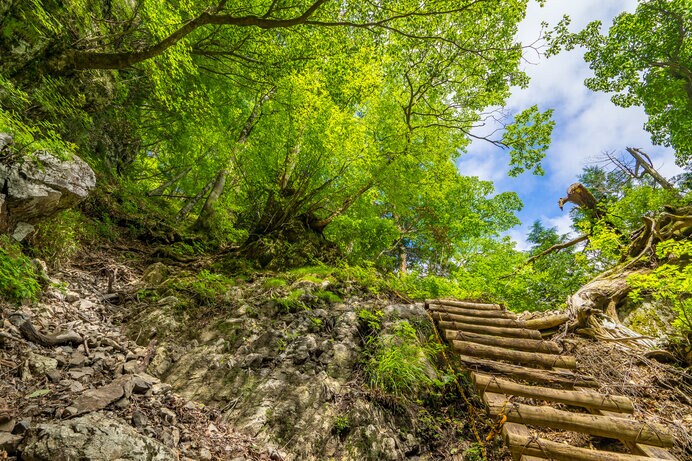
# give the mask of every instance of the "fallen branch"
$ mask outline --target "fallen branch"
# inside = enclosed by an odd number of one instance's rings
[[[46,347],[50,347],[70,344],[74,345],[83,343],[83,339],[80,335],[73,331],[68,331],[64,333],[59,333],[51,335],[46,335],[39,332],[32,324],[29,317],[22,313],[12,313],[9,318],[10,322],[17,328],[25,339],[29,341]]]
[[[524,264],[524,266],[532,263],[536,260],[551,253],[573,246],[584,241],[588,240],[589,236],[587,235],[582,235],[572,240],[558,244],[552,246],[538,254],[528,259]]]
[[[515,269],[512,273],[498,278],[501,280],[515,276],[520,270],[536,261],[536,260],[549,254],[575,245],[584,241],[588,240],[589,236],[587,235],[582,235],[572,240],[558,244],[552,246],[538,254],[531,257],[526,261]]]

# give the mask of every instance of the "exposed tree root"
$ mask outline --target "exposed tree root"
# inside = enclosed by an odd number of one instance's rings
[[[68,331],[64,333],[59,333],[51,335],[46,335],[39,332],[33,325],[27,315],[18,312],[10,315],[9,319],[12,324],[17,327],[24,338],[29,341],[46,347],[50,347],[70,344],[75,345],[83,343],[83,339],[80,335],[73,331]]]

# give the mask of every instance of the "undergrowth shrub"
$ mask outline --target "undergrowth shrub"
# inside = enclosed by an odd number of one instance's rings
[[[82,245],[94,241],[96,231],[89,220],[77,210],[66,210],[42,222],[36,226],[36,230],[29,239],[33,254],[46,262],[49,267],[56,269],[64,267],[77,253]]]
[[[412,399],[433,393],[445,385],[445,377],[434,365],[434,359],[443,348],[441,344],[421,339],[414,328],[409,322],[404,320],[399,322],[394,326],[391,334],[382,333],[377,336],[372,336],[366,341],[369,351],[365,366],[365,375],[371,387],[401,397]]]
[[[24,300],[36,300],[37,296],[40,291],[40,287],[34,267],[30,259],[22,253],[20,245],[10,237],[6,235],[0,235],[0,298],[13,302],[20,302]]]
[[[655,301],[666,303],[674,309],[678,316],[672,324],[681,336],[692,343],[692,265],[690,261],[692,257],[692,241],[682,241],[666,240],[657,245],[656,252],[658,259],[665,262],[647,274],[633,274],[628,277],[627,282],[632,288],[629,297],[635,302],[642,302],[646,295]]]

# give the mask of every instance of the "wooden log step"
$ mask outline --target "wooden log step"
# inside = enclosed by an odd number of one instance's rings
[[[453,300],[440,299],[436,300],[425,300],[426,305],[433,304],[466,308],[474,309],[489,310],[504,310],[504,308],[498,304],[488,303],[483,303],[468,301],[461,301]]]
[[[462,315],[473,317],[494,318],[517,318],[516,314],[508,311],[500,310],[484,310],[464,308],[449,306],[445,306],[433,304],[429,304],[429,308],[431,311],[438,312]]]
[[[439,327],[443,329],[464,331],[488,335],[520,338],[541,339],[541,335],[538,330],[524,329],[517,328],[497,327],[471,324],[460,322],[454,322],[439,320],[438,323]]]
[[[526,455],[556,461],[664,461],[664,459],[621,453],[605,451],[576,447],[562,443],[553,442],[549,440],[530,436],[513,434],[504,431],[503,435],[513,457],[518,456],[523,456],[519,459],[525,459]]]
[[[634,410],[632,402],[629,398],[622,396],[609,396],[588,390],[571,390],[557,389],[535,386],[528,386],[510,381],[497,377],[479,373],[472,373],[475,385],[479,393],[488,392],[532,398],[586,408],[600,409],[623,413],[632,413]]]
[[[677,461],[679,460],[668,451],[662,448],[654,446],[638,443],[627,441],[622,442],[631,450],[633,454],[655,458],[665,459],[671,461]],[[591,410],[594,414],[608,416],[619,416],[618,414],[612,411],[599,409],[593,409]],[[577,387],[576,389],[585,392],[589,390]]]
[[[459,340],[494,346],[510,348],[517,350],[531,352],[537,352],[559,354],[560,349],[557,343],[550,341],[522,338],[507,338],[499,336],[486,335],[470,332],[449,330],[445,330],[445,336],[448,341]]]
[[[576,359],[571,356],[564,356],[534,352],[517,351],[515,350],[464,341],[453,340],[452,345],[454,349],[465,355],[475,357],[494,360],[502,360],[530,366],[536,366],[546,368],[558,367],[572,369],[576,369]]]
[[[569,372],[565,372],[530,368],[463,355],[458,356],[469,368],[485,370],[486,371],[503,375],[513,379],[519,379],[533,383],[553,385],[563,387],[571,388],[575,386],[588,387],[599,387],[600,385],[596,380],[591,377],[576,374]]]
[[[532,319],[524,320],[525,326],[527,328],[539,330],[545,330],[557,327],[569,321],[571,317],[567,314],[559,314]]]
[[[489,318],[473,317],[440,312],[432,312],[432,317],[437,320],[444,321],[455,321],[470,324],[492,326],[496,327],[517,328],[525,328],[525,322],[521,320],[508,318]]]
[[[663,447],[672,447],[674,442],[673,438],[661,425],[650,423],[644,423],[627,418],[577,413],[560,410],[547,406],[534,406],[515,403],[498,404],[494,403],[488,406],[491,414],[505,414],[508,421],[523,424],[541,426],[570,431],[585,433],[602,437],[630,441]]]
[[[511,445],[511,441],[522,440],[527,441],[532,440],[531,433],[526,426],[519,424],[506,422],[503,426],[502,431],[503,438],[510,449],[510,452],[514,461],[533,461],[542,460],[547,458],[556,460],[560,459],[546,451],[539,454],[536,451],[524,450],[525,446],[532,446],[531,444]],[[576,458],[576,461],[594,460],[599,461],[644,461],[635,458],[623,459],[618,459],[600,458],[596,457],[600,452],[593,450],[589,450],[586,458]],[[502,405],[505,400],[505,396],[486,391],[483,395],[483,399],[486,405]],[[560,445],[568,448],[575,448],[568,445],[560,444]],[[570,459],[564,458],[564,461],[575,461],[574,459]],[[610,452],[605,452],[607,457]]]

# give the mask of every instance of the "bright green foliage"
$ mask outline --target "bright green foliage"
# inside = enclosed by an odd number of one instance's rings
[[[322,300],[330,304],[337,303],[342,301],[341,297],[331,291],[319,289],[314,292],[313,295]]]
[[[571,247],[559,252],[554,252],[537,259],[533,264],[530,281],[527,285],[526,298],[531,299],[530,303],[536,310],[544,310],[552,308],[565,302],[568,296],[575,292],[588,280],[589,272],[583,259],[578,257],[577,248]],[[537,255],[554,245],[565,242],[569,239],[567,235],[559,235],[556,228],[546,228],[540,221],[536,221],[532,226],[527,239],[533,245],[529,252],[529,256]]]
[[[568,19],[563,20],[549,40],[554,39],[551,52],[555,53],[563,47],[570,49],[576,46],[587,47],[585,58],[594,72],[594,77],[587,79],[586,84],[591,90],[615,93],[611,101],[622,107],[643,106],[649,118],[644,128],[651,133],[653,143],[672,147],[676,150],[677,162],[681,167],[692,163],[692,142],[689,134],[692,130],[692,0],[642,0],[634,13],[623,13],[616,17],[607,35],[600,35],[600,22],[591,23],[581,32],[575,34],[567,32]]]
[[[393,334],[388,335],[382,334],[370,338],[368,347],[372,349],[365,365],[366,378],[371,386],[399,397],[412,399],[433,391],[436,386],[443,385],[440,374],[432,364],[432,360],[441,351],[442,345],[430,341],[426,341],[419,338],[414,327],[406,320],[397,323],[393,329]]]
[[[35,300],[40,290],[40,286],[37,279],[37,275],[31,260],[22,254],[20,245],[7,235],[0,235],[0,298],[13,302],[20,302],[24,300]]]
[[[205,269],[192,276],[181,278],[170,282],[170,286],[176,290],[182,291],[191,297],[196,300],[197,304],[201,306],[208,306],[225,303],[229,302],[229,289],[236,285],[235,280],[220,274],[211,272]]]
[[[94,225],[79,212],[74,210],[66,210],[36,226],[36,230],[29,238],[32,248],[32,252],[39,258],[43,260],[51,267],[57,269],[64,267],[77,253],[84,243],[88,243],[94,240],[96,233]]]
[[[543,171],[540,163],[545,155],[545,149],[550,143],[552,131],[555,124],[551,118],[553,109],[540,113],[536,105],[516,115],[513,123],[507,127],[502,140],[503,144],[511,147],[510,156],[510,164],[511,168],[508,174],[514,177],[532,168],[534,174],[543,175]]]
[[[282,287],[287,285],[287,281],[281,278],[270,278],[263,281],[263,287],[266,289],[270,289]]]
[[[636,302],[641,302],[645,295],[651,296],[652,299],[667,303],[673,307],[678,314],[678,318],[673,323],[683,336],[692,341],[692,266],[689,261],[692,257],[692,241],[683,241],[668,240],[658,243],[656,250],[656,255],[663,263],[647,274],[633,274],[628,279],[628,283],[632,288],[629,297]]]
[[[12,2],[0,29],[0,57],[3,63],[0,128],[15,132],[22,145],[41,139],[64,140],[114,183],[138,181],[138,193],[157,191],[152,201],[169,201],[177,211],[196,195],[201,199],[180,217],[196,218],[216,178],[224,178],[209,206],[213,220],[199,225],[206,239],[248,243],[248,254],[284,258],[274,266],[308,264],[321,254],[316,243],[305,244],[305,233],[326,234],[356,263],[371,259],[387,271],[402,266],[401,255],[407,255],[411,268],[430,267],[435,274],[449,274],[449,264],[463,240],[478,235],[496,235],[515,223],[519,201],[513,193],[494,196],[491,184],[458,175],[454,162],[488,107],[502,106],[512,86],[526,86],[528,77],[518,69],[523,47],[514,38],[518,22],[523,18],[527,1],[491,0],[485,2],[437,0],[426,3],[398,0],[387,4],[314,2],[287,3],[224,1],[220,6],[203,0],[167,3],[115,0],[108,3],[74,0],[66,2]],[[492,141],[509,149],[514,174],[528,169],[537,172],[552,129],[549,111],[542,113],[535,106],[517,115],[501,138]]]

